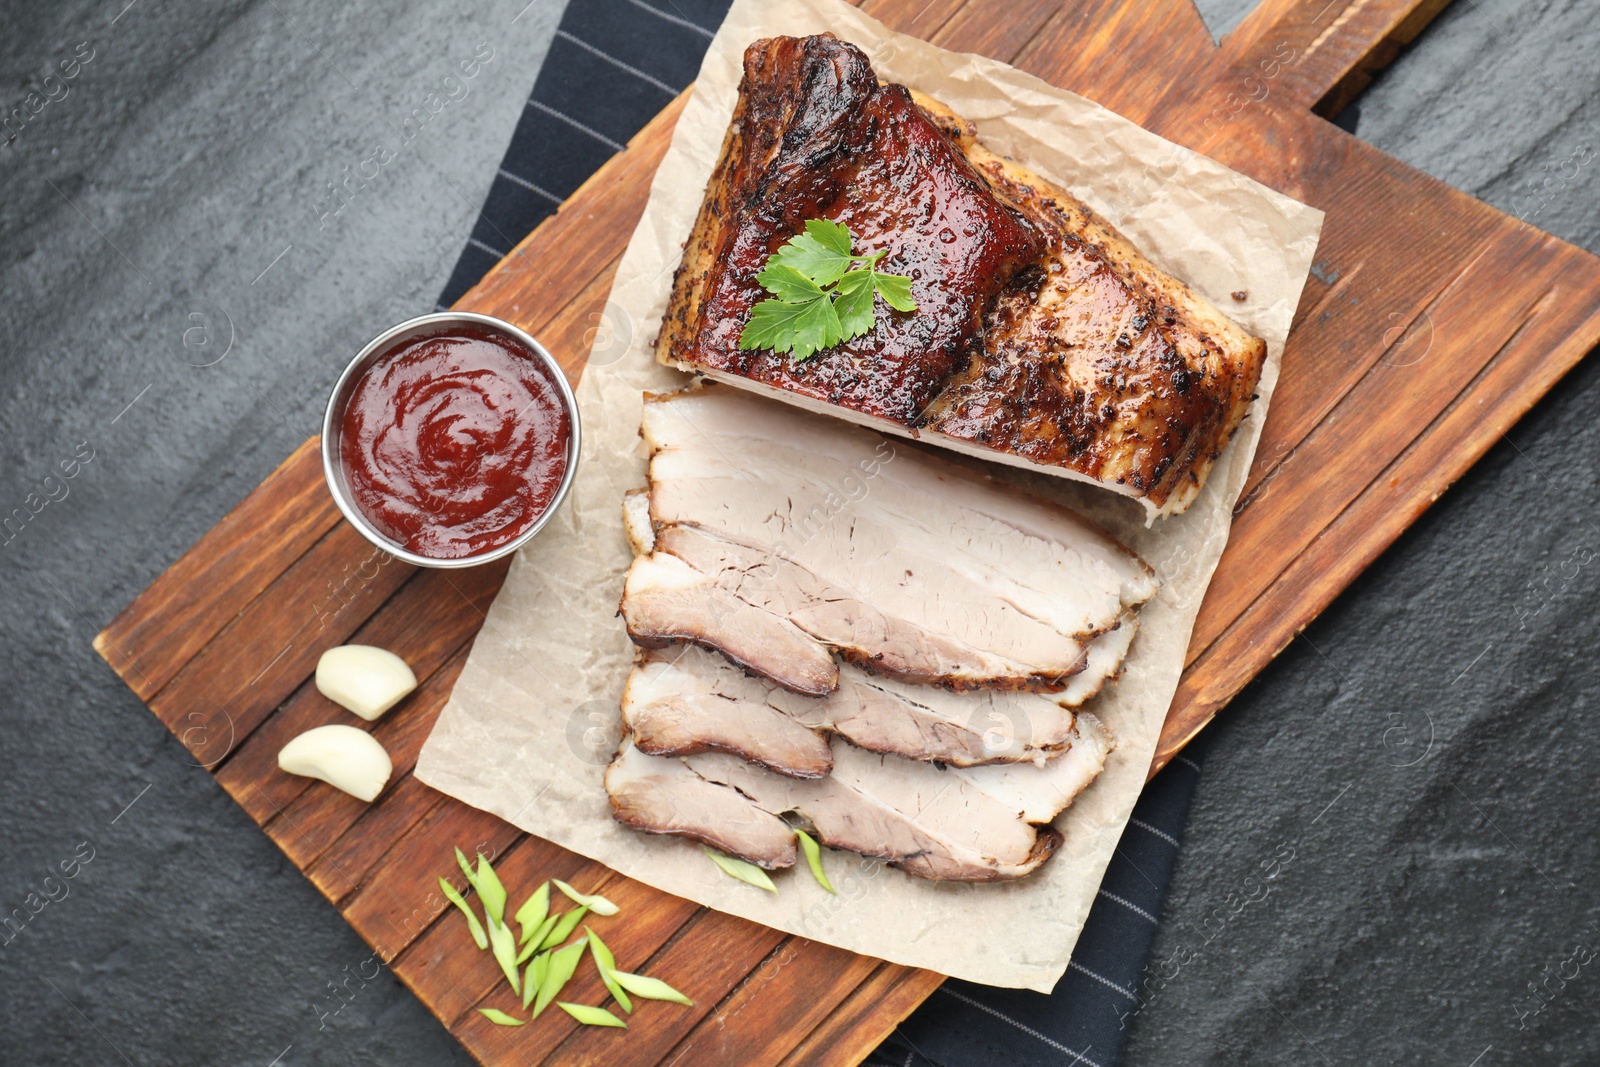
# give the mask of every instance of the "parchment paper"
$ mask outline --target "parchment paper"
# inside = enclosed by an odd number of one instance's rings
[[[716,35],[617,274],[607,312],[578,392],[584,436],[580,469],[565,509],[517,558],[415,771],[428,784],[645,883],[714,908],[854,951],[987,984],[1049,991],[1064,970],[1109,860],[1137,797],[1180,672],[1193,620],[1222,549],[1278,374],[1283,345],[1320,233],[1322,215],[1082,99],[990,59],[952,53],[895,33],[839,0],[738,0]],[[1068,504],[1106,526],[1157,568],[1163,585],[1148,605],[1122,681],[1092,704],[1120,742],[1101,776],[1058,821],[1065,847],[1038,873],[1019,882],[990,885],[933,884],[844,852],[825,853],[839,896],[829,897],[804,870],[780,876],[777,896],[724,876],[692,842],[635,833],[613,822],[601,777],[620,731],[618,700],[634,654],[616,610],[630,556],[618,511],[624,491],[645,484],[645,460],[638,437],[642,391],[677,388],[687,377],[656,365],[651,347],[679,259],[734,107],[744,47],[761,36],[830,32],[867,50],[880,76],[931,94],[977,125],[981,140],[1076,193],[1127,234],[1142,251],[1268,342],[1269,359],[1254,407],[1189,511],[1146,527],[1141,506],[1104,490],[998,466],[991,473]]]

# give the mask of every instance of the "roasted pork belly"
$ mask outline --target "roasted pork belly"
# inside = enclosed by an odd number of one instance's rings
[[[651,541],[628,575],[621,610],[631,635],[643,645],[683,639],[722,651],[743,666],[801,694],[832,692],[838,676],[823,665],[833,652],[871,672],[913,683],[1060,690],[1091,663],[1086,650],[1098,634],[1113,632],[1156,588],[1150,569],[1107,534],[1065,509],[1025,496],[919,450],[723,386],[704,386],[648,399],[641,429],[651,452],[648,525],[635,497],[626,521],[633,542]],[[1099,671],[1080,688],[1091,693],[1118,664],[1101,658]]]
[[[656,349],[660,360],[817,410],[990,459],[1095,483],[1139,500],[1153,517],[1185,509],[1246,412],[1265,361],[1265,346],[1180,281],[1156,268],[1121,234],[1069,194],[977,143],[971,126],[940,105],[895,85],[879,85],[866,56],[852,45],[821,37],[764,39],[749,46],[735,114],[679,269]],[[739,336],[753,304],[764,295],[756,279],[767,258],[814,217],[848,224],[860,251],[888,250],[880,269],[910,276],[917,311],[902,313],[880,305],[875,330],[798,363],[782,353],[739,349]]]
[[[953,769],[866,752],[846,743],[838,744],[832,774],[806,780],[780,775],[726,753],[711,752],[685,757],[660,757],[644,754],[626,737],[605,778],[617,820],[642,831],[687,836],[769,869],[791,866],[795,859],[792,832],[787,843],[778,840],[778,826],[788,830],[783,815],[810,826],[823,844],[878,858],[923,878],[962,881],[998,881],[1023,877],[1038,868],[1059,846],[1062,836],[1050,826],[1031,824],[1023,815],[1071,801],[1041,773],[1033,796],[1012,797],[992,786],[987,790]]]
[[[626,736],[604,776],[615,819],[624,824],[648,833],[687,836],[769,869],[792,866],[797,855],[794,833],[780,817],[757,806],[735,789],[700,776],[679,759],[661,759],[641,753]]]
[[[950,374],[962,365],[964,349],[980,327],[982,312],[1014,274],[1040,260],[1045,240],[1015,209],[1003,203],[901,86],[881,86],[862,53],[828,36],[759,40],[746,51],[744,80],[718,168],[686,250],[663,326],[663,350],[725,371],[905,425],[914,425]],[[881,269],[916,278],[917,313],[880,316],[873,332],[839,346],[825,358],[803,366],[778,353],[739,350],[739,335],[753,305],[766,295],[755,279],[771,252],[812,218],[828,218],[849,225],[859,251],[889,250]]]
[[[1031,693],[984,690],[956,693],[937,687],[908,685],[843,666],[838,690],[820,699],[794,694],[764,679],[747,675],[719,655],[690,645],[645,652],[627,681],[622,702],[623,721],[640,749],[652,755],[688,755],[711,750],[726,751],[792,777],[818,777],[830,771],[833,759],[824,734],[836,735],[870,751],[961,767],[998,763],[1042,764],[1066,751],[1078,736],[1074,714],[1054,697]]]

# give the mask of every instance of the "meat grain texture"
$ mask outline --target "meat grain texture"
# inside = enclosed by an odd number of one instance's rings
[[[641,432],[650,451],[650,487],[623,500],[623,522],[636,556],[625,583],[620,611],[641,652],[621,699],[625,738],[604,779],[617,820],[646,832],[689,837],[767,868],[794,864],[791,822],[809,828],[826,844],[885,860],[924,878],[967,881],[1007,881],[1035,871],[1062,843],[1051,822],[1101,770],[1115,743],[1099,719],[1078,709],[1118,674],[1137,628],[1136,609],[1157,590],[1149,568],[1107,534],[1064,509],[1017,493],[918,449],[718,384],[647,398]]]

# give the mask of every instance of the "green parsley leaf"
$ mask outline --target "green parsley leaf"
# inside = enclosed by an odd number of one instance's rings
[[[773,262],[790,267],[814,281],[819,287],[829,285],[845,274],[852,266],[851,247],[851,236],[847,227],[842,224],[820,219],[812,219],[805,224],[805,232],[793,238],[774,255]]]
[[[809,358],[818,351],[836,344],[843,338],[842,328],[830,297],[825,296],[803,303],[792,303],[780,300],[764,300],[755,305],[740,339],[741,349],[762,348],[780,352],[793,352],[797,361]]]
[[[877,265],[888,253],[887,248],[865,255],[851,254],[852,235],[846,225],[824,219],[807,220],[803,232],[794,236],[774,253],[756,279],[774,297],[755,304],[740,337],[739,348],[790,352],[798,363],[827,348],[873,331],[876,323],[876,297],[881,295],[890,307],[903,313],[916,310],[909,277],[878,272]]]
[[[839,294],[834,304],[844,336],[851,338],[871,332],[875,324],[875,316],[873,275],[865,270],[848,273],[837,283],[835,291]]]
[[[801,303],[824,298],[824,290],[811,278],[794,267],[774,260],[756,276],[759,283],[780,300],[793,303]]]
[[[874,271],[872,275],[873,286],[889,305],[899,312],[911,312],[916,310],[917,306],[911,294],[911,278],[903,276],[879,273]]]

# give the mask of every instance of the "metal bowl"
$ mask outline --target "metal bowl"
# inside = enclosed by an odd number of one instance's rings
[[[333,499],[346,520],[372,544],[395,558],[420,567],[448,569],[471,567],[508,556],[535,537],[565,501],[574,478],[580,453],[581,429],[577,402],[564,372],[546,349],[528,333],[505,321],[481,314],[453,311],[420,316],[391,327],[367,343],[342,372],[331,393],[323,423],[321,443],[324,475]],[[452,326],[472,324],[507,336],[524,346],[541,361],[558,390],[569,417],[570,430],[565,473],[548,507],[530,526],[510,542],[470,556],[447,559],[432,558],[414,553],[376,529],[355,503],[348,487],[341,459],[341,441],[344,416],[351,395],[362,374],[395,344],[445,331]]]

